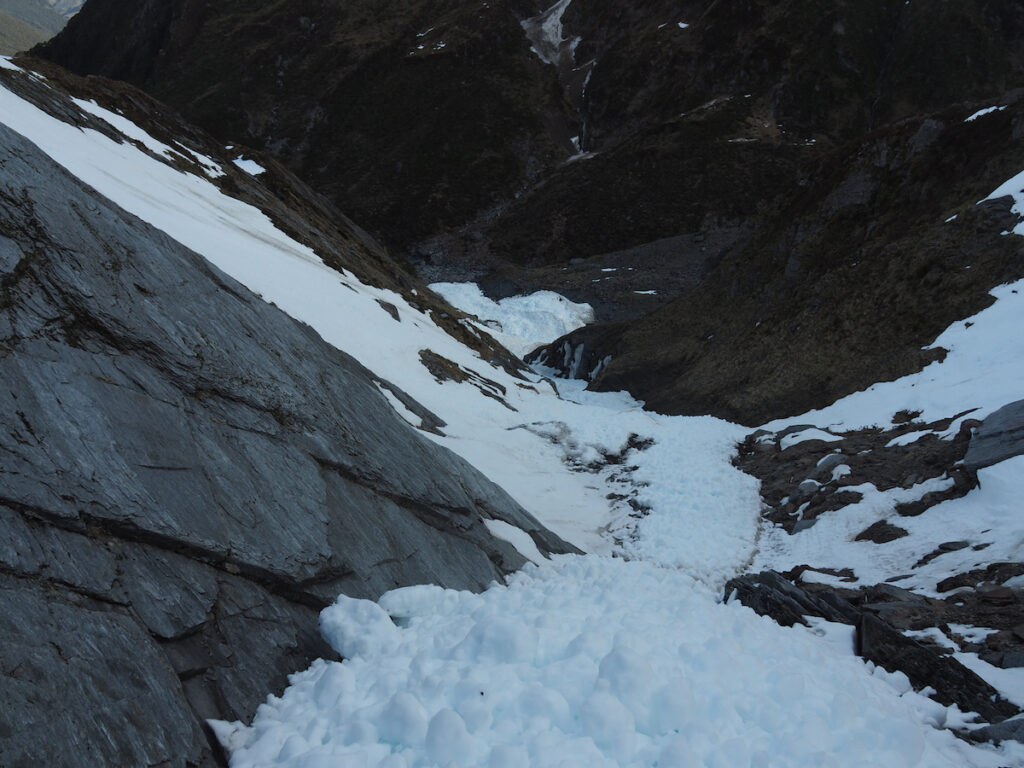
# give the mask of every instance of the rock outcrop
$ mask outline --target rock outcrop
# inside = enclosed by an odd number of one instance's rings
[[[782,574],[766,571],[734,578],[725,586],[725,598],[738,600],[761,615],[770,616],[782,625],[807,624],[806,617],[817,617],[832,622],[854,625],[855,631],[855,648],[857,655],[892,672],[903,672],[917,691],[931,687],[931,697],[946,705],[957,704],[963,712],[976,712],[985,722],[999,723],[1020,713],[1019,708],[999,695],[993,687],[950,655],[946,649],[920,643],[905,635],[885,617],[893,618],[892,608],[901,613],[894,621],[900,625],[910,614],[925,627],[953,620],[943,609],[950,608],[939,601],[932,601],[888,584],[881,584],[863,591],[840,594],[835,590],[818,585],[814,593],[792,583]],[[1015,738],[1020,729],[996,729],[991,738]]]
[[[97,196],[23,138],[0,125],[0,516],[4,533],[0,551],[0,710],[6,713],[0,739],[0,763],[6,766],[214,765],[216,749],[203,733],[203,718],[249,718],[268,691],[281,689],[288,674],[329,651],[316,632],[317,612],[340,592],[370,598],[399,585],[426,582],[477,590],[525,562],[511,546],[490,536],[483,520],[497,518],[528,531],[543,552],[570,549],[459,457],[425,440],[394,413],[365,368],[168,237]]]
[[[1024,401],[1016,401],[1000,408],[987,416],[977,428],[972,436],[964,461],[965,468],[973,472],[1019,455],[1024,454]]]

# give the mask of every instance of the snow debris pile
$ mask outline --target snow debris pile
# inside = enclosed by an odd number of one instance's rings
[[[720,605],[712,592],[679,571],[611,558],[565,557],[544,568],[529,567],[503,586],[478,595],[425,586],[390,591],[376,603],[342,597],[320,617],[323,634],[346,659],[343,663],[320,661],[292,678],[288,691],[262,705],[252,728],[219,723],[220,736],[233,747],[233,767],[266,766],[546,766],[890,766],[999,765],[1000,756],[978,750],[933,727],[959,715],[907,690],[900,677],[868,669],[852,655],[852,629],[827,627],[834,642],[826,642],[806,628],[784,629],[736,604]]]
[[[449,303],[465,312],[476,316],[490,334],[516,355],[522,357],[531,351],[593,321],[594,313],[590,304],[573,302],[552,291],[539,291],[527,296],[514,296],[495,301],[485,296],[475,283],[431,283],[430,288],[445,298]]]

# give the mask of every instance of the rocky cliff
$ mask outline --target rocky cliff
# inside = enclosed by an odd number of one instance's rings
[[[453,454],[423,439],[388,406],[373,374],[167,236],[96,195],[23,137],[0,125],[0,352],[3,374],[0,443],[0,516],[5,534],[0,556],[3,647],[0,675],[0,710],[7,713],[0,739],[0,763],[7,765],[213,765],[220,758],[204,733],[203,718],[249,718],[266,694],[314,657],[331,655],[316,631],[317,612],[341,593],[370,598],[399,585],[426,582],[479,590],[525,561],[510,545],[489,535],[484,520],[503,520],[530,531],[543,551],[572,549],[547,532],[502,491]],[[56,89],[16,74],[6,82],[67,119],[75,113]]]

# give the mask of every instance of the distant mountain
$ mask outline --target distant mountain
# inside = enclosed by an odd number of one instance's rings
[[[84,0],[46,0],[47,4],[57,12],[63,16],[69,18],[79,11],[84,4]]]
[[[9,55],[27,50],[38,43],[48,38],[49,35],[0,10],[0,54]]]
[[[0,0],[0,10],[11,16],[40,31],[45,37],[49,37],[58,32],[66,25],[67,18],[57,11],[45,0]]]
[[[0,54],[9,55],[25,51],[37,44],[50,38],[64,27],[67,21],[84,4],[75,0],[0,0]]]
[[[495,296],[547,287],[594,304],[601,325],[579,331],[568,344],[583,347],[597,387],[625,387],[663,411],[712,412],[750,423],[803,410],[922,365],[921,348],[952,320],[979,308],[993,284],[1024,273],[1019,249],[982,224],[975,239],[971,217],[1003,215],[971,206],[1024,167],[1019,99],[1024,83],[1024,6],[1012,0],[957,0],[935,5],[889,0],[661,1],[630,5],[604,0],[486,4],[464,0],[359,0],[341,5],[271,4],[245,11],[179,0],[141,3],[127,11],[115,0],[93,0],[40,53],[76,71],[127,79],[165,100],[225,141],[241,140],[270,152],[431,278],[476,278]],[[968,124],[964,118],[991,105],[1007,109]],[[943,224],[959,212],[960,230]]]

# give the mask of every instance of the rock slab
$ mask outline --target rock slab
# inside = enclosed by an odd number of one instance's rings
[[[968,450],[964,459],[964,466],[972,472],[996,464],[1024,453],[1024,400],[1019,400],[999,408],[984,419],[972,436]]]
[[[249,719],[260,702],[312,659],[332,653],[317,635],[317,613],[341,592],[370,599],[391,588],[419,582],[479,590],[525,562],[510,545],[491,536],[483,521],[498,518],[529,532],[543,552],[571,550],[462,459],[423,438],[393,412],[368,370],[168,237],[105,200],[60,168],[26,139],[0,125],[0,558],[0,765],[216,765],[216,748],[203,733],[203,718]]]

